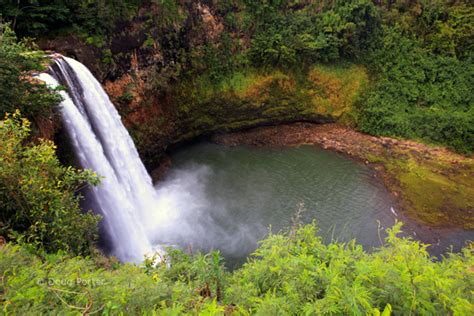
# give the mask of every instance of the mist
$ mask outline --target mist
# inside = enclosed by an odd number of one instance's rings
[[[219,249],[225,256],[237,258],[246,256],[256,248],[258,240],[264,237],[267,231],[267,226],[263,223],[256,221],[250,221],[245,218],[236,219],[237,209],[240,203],[231,197],[216,194],[213,182],[219,176],[217,171],[206,165],[193,163],[171,171],[166,178],[155,186],[157,194],[158,208],[162,210],[167,210],[168,218],[166,222],[157,222],[156,229],[150,236],[152,244],[175,246],[192,251],[206,251]],[[245,190],[253,190],[253,186],[249,185]],[[260,199],[264,204],[264,198]]]

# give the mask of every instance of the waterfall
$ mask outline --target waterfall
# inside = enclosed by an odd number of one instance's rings
[[[73,59],[65,57],[55,58],[55,62],[50,69],[50,74],[42,73],[37,77],[53,88],[61,84],[67,87],[67,91],[59,91],[63,99],[60,105],[60,109],[63,121],[77,157],[82,167],[94,170],[103,177],[100,185],[91,189],[92,202],[94,211],[99,213],[103,216],[104,226],[112,243],[112,253],[122,261],[139,263],[144,259],[144,255],[154,251],[150,238],[156,228],[156,224],[165,220],[166,214],[158,208],[157,198],[151,179],[139,157],[138,153],[131,138],[123,124],[117,111],[100,84],[84,65]]]

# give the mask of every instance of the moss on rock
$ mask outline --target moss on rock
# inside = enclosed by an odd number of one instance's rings
[[[343,65],[333,66],[317,65],[308,70],[298,69],[284,73],[279,70],[245,69],[236,72],[218,82],[214,82],[205,74],[195,78],[179,83],[172,92],[176,121],[179,126],[177,139],[181,140],[191,135],[200,135],[218,131],[240,129],[265,124],[272,124],[300,120],[319,122],[334,122],[344,117],[352,110],[352,106],[358,96],[365,87],[367,80],[367,74],[363,67],[355,65]]]
[[[445,153],[441,155],[424,155],[414,150],[407,151],[396,147],[390,156],[379,156],[375,159],[383,164],[392,181],[391,187],[401,192],[403,204],[408,216],[428,224],[437,226],[452,225],[460,226],[466,229],[474,229],[474,161],[454,154]]]

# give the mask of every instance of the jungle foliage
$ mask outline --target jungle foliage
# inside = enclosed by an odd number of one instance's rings
[[[53,106],[60,102],[60,97],[56,94],[50,92],[44,84],[32,78],[32,73],[36,71],[40,71],[45,69],[44,64],[45,62],[44,53],[36,49],[33,43],[27,39],[18,41],[15,34],[8,25],[0,23],[0,114],[2,118],[6,112],[12,113],[18,108],[26,115],[30,117],[36,117],[47,116],[51,114]]]
[[[170,248],[157,265],[154,258],[148,258],[141,267],[118,263],[94,254],[98,217],[79,210],[80,190],[88,184],[98,184],[98,177],[90,171],[81,171],[59,164],[53,142],[32,138],[30,123],[20,115],[33,119],[51,114],[61,97],[31,77],[32,73],[45,69],[44,57],[29,37],[50,37],[72,33],[104,52],[103,61],[111,64],[123,55],[113,54],[109,47],[119,26],[135,19],[140,8],[157,8],[158,16],[148,13],[143,20],[147,33],[140,49],[162,46],[164,62],[151,70],[148,88],[159,94],[187,92],[180,107],[191,113],[193,97],[200,97],[201,104],[214,103],[204,98],[216,91],[223,96],[235,95],[234,104],[222,98],[222,109],[238,110],[241,99],[257,109],[285,113],[288,107],[265,109],[258,100],[262,90],[267,94],[266,105],[275,97],[295,106],[318,101],[314,108],[322,113],[330,109],[340,117],[347,111],[361,130],[371,134],[405,137],[447,146],[469,155],[474,149],[473,65],[474,9],[470,0],[391,0],[387,1],[353,0],[221,0],[203,1],[224,26],[217,38],[192,41],[190,32],[204,33],[202,23],[188,13],[196,1],[146,0],[116,1],[42,0],[0,1],[0,114],[8,113],[0,124],[0,236],[6,237],[7,245],[0,237],[0,300],[4,314],[134,313],[197,314],[333,314],[340,315],[439,314],[468,315],[474,308],[473,248],[471,244],[458,254],[448,254],[442,261],[428,256],[426,245],[396,236],[400,228],[396,224],[380,248],[368,253],[354,242],[323,244],[313,224],[268,236],[244,266],[231,272],[226,270],[218,253],[190,254]],[[203,115],[192,123],[207,128],[214,123],[212,115]],[[325,89],[313,89],[312,84],[325,83]],[[288,92],[296,97],[287,102]]]
[[[9,244],[0,249],[0,272],[2,276],[0,288],[0,300],[5,314],[90,314],[148,314],[171,315],[191,314],[214,315],[385,315],[407,315],[411,314],[430,315],[468,315],[472,312],[474,283],[473,272],[474,259],[472,245],[467,247],[460,254],[450,254],[440,262],[431,258],[426,251],[427,246],[411,240],[397,237],[400,230],[400,223],[389,230],[384,245],[369,254],[354,242],[324,245],[315,225],[296,227],[278,234],[270,234],[244,266],[231,272],[226,270],[218,252],[191,255],[171,248],[158,264],[150,257],[141,267],[120,264],[100,258],[92,259],[61,254],[47,254],[42,257],[34,256],[21,246]]]
[[[474,148],[474,102],[473,98],[474,76],[473,54],[474,36],[474,8],[469,1],[435,1],[406,4],[394,3],[386,13],[387,24],[381,45],[370,54],[374,73],[373,88],[366,96],[361,106],[360,126],[362,130],[378,135],[385,135],[424,139],[429,142],[444,144],[460,152],[471,153]]]
[[[132,12],[134,12],[143,1],[137,0],[129,0],[125,1],[111,0],[88,1],[46,0],[21,0],[19,1],[1,0],[0,14],[10,23],[17,33],[23,36],[39,36],[51,31],[70,29],[80,30],[90,34],[106,34],[110,35],[117,21],[131,16]]]
[[[429,143],[443,144],[461,153],[472,153],[474,146],[474,67],[473,63],[474,27],[474,8],[469,1],[422,1],[252,1],[246,4],[254,21],[249,28],[255,30],[248,52],[249,59],[255,66],[278,65],[285,67],[318,62],[332,62],[343,59],[364,64],[371,71],[371,84],[366,94],[360,97],[356,123],[361,130],[376,135],[398,136],[423,140]]]
[[[21,36],[53,36],[63,32],[73,32],[81,36],[86,42],[102,49],[105,60],[111,63],[114,57],[109,48],[115,29],[136,18],[141,7],[157,14],[146,14],[144,49],[156,42],[165,50],[166,62],[152,70],[148,80],[150,88],[168,92],[177,81],[204,75],[212,79],[212,84],[217,84],[245,68],[278,68],[284,71],[296,67],[305,67],[316,63],[351,62],[364,65],[371,70],[371,88],[360,99],[358,110],[354,115],[361,130],[376,135],[400,136],[448,146],[461,153],[471,153],[474,147],[473,130],[473,96],[474,8],[470,0],[406,0],[388,1],[354,0],[349,1],[265,0],[228,0],[204,2],[224,27],[218,38],[190,43],[190,32],[206,29],[201,21],[188,13],[196,5],[193,1],[149,0],[54,1],[50,0],[3,1],[0,13]]]
[[[79,206],[80,196],[76,195],[77,191],[87,183],[98,184],[98,178],[93,172],[85,170],[81,171],[61,165],[55,154],[56,147],[51,141],[41,140],[36,144],[29,144],[30,128],[30,123],[17,112],[12,115],[7,114],[4,120],[0,122],[0,235],[6,237],[10,240],[27,243],[35,249],[53,252],[61,250],[77,254],[89,254],[92,250],[97,237],[98,216],[88,213],[83,215]]]

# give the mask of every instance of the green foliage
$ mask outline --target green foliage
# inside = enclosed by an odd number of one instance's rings
[[[115,26],[115,23],[132,15],[144,1],[138,0],[119,1],[117,0],[101,0],[97,1],[79,0],[42,0],[12,1],[2,0],[2,6],[0,6],[0,16],[4,17],[6,21],[11,22],[13,29],[23,36],[35,36],[44,35],[45,32],[55,32],[62,29],[75,28],[79,33],[94,36],[100,35],[104,36],[110,34]]]
[[[143,2],[140,0],[130,0],[126,1],[114,0],[101,0],[97,1],[66,1],[71,19],[69,20],[68,27],[72,27],[86,42],[99,48],[103,48],[110,42],[110,38],[119,22],[130,19],[136,12],[139,5]],[[105,54],[103,62],[110,64],[111,60],[110,56]],[[54,3],[49,5],[56,6],[56,1],[50,1]],[[40,4],[40,7],[45,6]]]
[[[30,117],[35,116],[48,115],[51,111],[52,107],[60,101],[59,95],[52,94],[44,84],[36,81],[31,78],[31,72],[45,69],[42,64],[45,60],[41,51],[31,49],[27,40],[18,41],[14,33],[8,25],[0,24],[0,115],[3,116],[7,112],[12,112],[19,108],[24,114]]]
[[[0,301],[3,307],[2,313],[27,314],[63,314],[78,313],[85,314],[97,312],[114,315],[123,313],[135,315],[158,310],[170,315],[178,315],[191,310],[212,316],[217,312],[223,312],[224,308],[218,305],[214,288],[217,276],[221,277],[224,273],[222,265],[217,266],[213,258],[219,258],[217,254],[191,256],[171,249],[165,259],[172,262],[171,268],[165,263],[155,265],[150,260],[142,268],[127,264],[116,264],[101,258],[100,264],[106,267],[98,267],[96,262],[87,258],[66,256],[62,254],[48,254],[42,259],[32,255],[23,248],[12,245],[0,249],[0,272],[3,276],[0,287]]]
[[[366,132],[378,135],[399,136],[424,140],[433,143],[444,144],[460,152],[469,153],[474,149],[474,67],[471,62],[458,60],[454,57],[436,55],[424,48],[415,40],[402,35],[398,28],[388,28],[384,37],[383,46],[370,55],[374,75],[372,88],[361,102],[359,124],[361,129]]]
[[[210,85],[217,86],[225,79],[251,66],[257,69],[278,69],[288,74],[295,68],[308,68],[322,62],[340,63],[349,60],[357,64],[365,64],[371,71],[371,84],[359,107],[349,116],[358,118],[359,129],[372,134],[405,137],[448,146],[459,152],[469,154],[473,149],[473,116],[472,104],[474,33],[474,8],[469,0],[372,1],[368,0],[335,1],[331,0],[308,1],[304,0],[229,0],[204,2],[213,18],[210,23],[222,23],[223,29],[208,31],[209,26],[197,5],[189,1],[154,0],[150,1],[135,0],[67,1],[42,0],[38,1],[9,1],[0,9],[0,13],[22,35],[54,34],[58,31],[73,30],[83,38],[85,42],[102,49],[101,63],[111,69],[124,62],[110,49],[115,34],[123,34],[125,25],[134,18],[139,7],[146,8],[135,22],[142,21],[144,38],[140,48],[145,51],[159,48],[164,59],[148,69],[145,88],[161,95],[168,93],[180,82],[202,76],[204,80],[210,79]],[[5,88],[1,95],[12,95],[18,85],[10,80],[1,80]],[[13,65],[10,60],[5,59],[5,69]],[[9,70],[5,77],[19,77]],[[4,103],[13,103],[14,98],[6,97]],[[20,89],[17,96],[29,96]],[[6,110],[11,111],[16,107],[9,104]]]
[[[156,22],[159,26],[164,27],[172,25],[174,23],[179,23],[185,20],[186,16],[182,8],[182,4],[177,1],[173,0],[151,0],[151,2],[159,6],[162,12],[162,13]]]
[[[0,16],[2,16],[8,21],[12,23],[12,28],[24,35],[39,35],[54,28],[66,26],[70,20],[70,11],[67,5],[67,1],[36,1],[32,0],[24,1],[14,1],[2,0],[0,8]]]
[[[286,232],[270,236],[262,242],[250,260],[242,267],[232,272],[225,271],[218,253],[189,255],[178,250],[169,249],[167,254],[161,257],[163,261],[156,263],[152,257],[141,267],[120,264],[55,254],[46,255],[41,259],[30,254],[24,248],[9,244],[0,249],[1,299],[4,313],[22,314],[29,313],[47,314],[88,313],[98,312],[108,314],[162,314],[171,315],[184,314],[221,315],[225,314],[248,315],[300,315],[304,314],[361,315],[405,315],[411,314],[434,315],[468,315],[472,311],[474,283],[472,268],[474,261],[472,245],[459,254],[450,254],[440,262],[430,258],[426,251],[427,246],[411,240],[397,237],[400,230],[400,224],[389,230],[384,245],[370,253],[364,252],[356,242],[323,244],[314,225],[293,228]]]
[[[395,314],[444,314],[456,311],[462,314],[472,309],[472,294],[467,293],[474,285],[470,276],[469,268],[473,261],[472,249],[465,249],[464,255],[452,255],[439,262],[433,262],[426,251],[426,246],[408,239],[401,239],[395,236],[401,231],[398,223],[393,229],[389,230],[385,245],[371,254],[363,252],[362,247],[352,242],[346,244],[334,243],[326,246],[316,234],[315,226],[307,226],[283,235],[271,235],[255,253],[256,258],[234,273],[229,283],[235,285],[227,290],[230,301],[240,302],[241,306],[251,312],[263,311],[271,314],[281,312],[291,314],[376,314],[391,307]]]
[[[239,53],[235,54],[239,49],[231,39],[227,33],[222,33],[220,40],[221,44],[219,47],[212,45],[207,45],[202,48],[202,58],[192,61],[193,65],[190,77],[192,76],[192,73],[205,73],[210,78],[212,82],[216,84],[223,80],[228,75],[233,73],[238,63],[240,67],[244,64],[238,62]]]
[[[456,0],[452,1],[434,0],[420,0],[418,1],[398,1],[382,6],[382,10],[387,24],[391,26],[396,25],[400,27],[404,35],[415,36],[422,41],[424,47],[428,48],[432,51],[443,55],[465,59],[473,57],[474,33],[474,25],[473,21],[474,13],[474,9],[470,0]]]
[[[30,123],[17,112],[11,116],[7,114],[4,120],[0,122],[0,234],[14,240],[32,244],[36,247],[51,251],[65,250],[80,254],[88,254],[96,238],[98,217],[88,213],[82,215],[79,205],[79,197],[76,193],[85,183],[98,184],[98,179],[95,174],[87,170],[79,171],[71,167],[63,167],[55,156],[55,146],[51,141],[41,140],[35,145],[27,145],[30,132]]]
[[[334,6],[321,7],[317,4],[305,6],[303,1],[290,2],[284,1],[269,2],[259,1],[266,3],[261,5],[257,1],[248,4],[255,15],[256,29],[249,52],[250,59],[257,65],[285,65],[289,66],[303,62],[328,61],[338,59],[342,56],[351,57],[357,57],[377,32],[378,18],[374,7],[371,1],[356,1],[346,1]],[[303,10],[294,10],[293,6],[303,5]],[[283,9],[289,6],[292,8]]]

